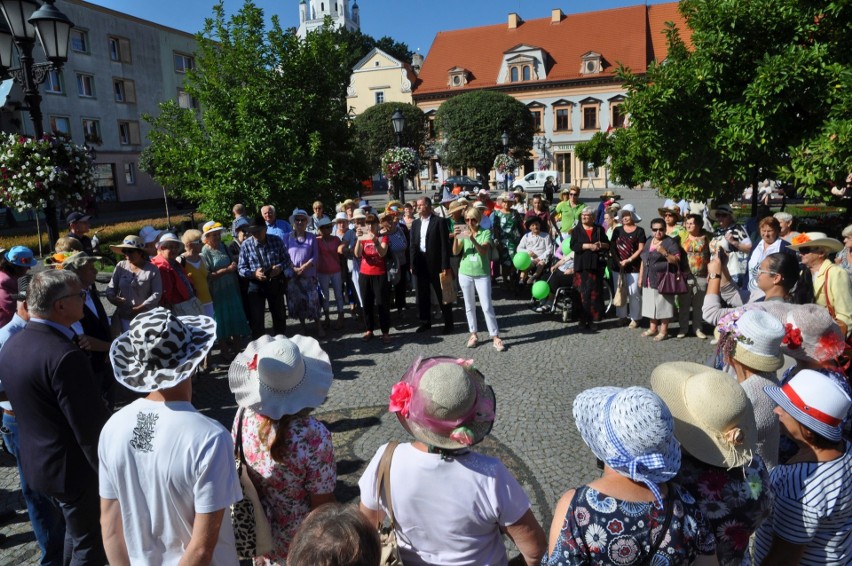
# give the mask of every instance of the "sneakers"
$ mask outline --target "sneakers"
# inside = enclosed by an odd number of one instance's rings
[[[628,325],[628,328],[633,329],[637,328],[638,326],[638,325],[637,321],[633,320],[632,319]]]
[[[686,337],[688,335],[685,333],[678,333],[676,336],[677,339],[682,339]]]
[[[695,332],[695,336],[698,338],[703,340],[707,338],[707,335],[705,334],[700,330],[696,330]]]

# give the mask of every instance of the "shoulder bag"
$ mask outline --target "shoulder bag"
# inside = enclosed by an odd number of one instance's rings
[[[686,275],[681,270],[679,265],[673,265],[666,259],[667,264],[665,273],[660,274],[657,286],[657,290],[660,294],[667,295],[680,295],[688,292],[688,287]]]
[[[622,307],[626,305],[628,301],[628,293],[626,279],[622,272],[618,271],[615,286],[615,292],[612,301],[613,306],[618,307]]]
[[[390,474],[390,469],[393,453],[398,445],[398,441],[390,441],[387,446],[380,461],[377,474],[376,491],[376,500],[379,501],[383,492],[387,510],[388,526],[381,520],[377,526],[381,544],[381,555],[380,566],[402,566],[396,534],[396,528],[391,497]]]
[[[242,559],[250,559],[270,553],[273,548],[273,541],[271,527],[261,503],[255,486],[248,474],[248,465],[245,459],[242,442],[242,434],[244,409],[240,407],[235,452],[236,466],[243,494],[243,499],[231,505],[231,516],[235,538],[237,554]]]

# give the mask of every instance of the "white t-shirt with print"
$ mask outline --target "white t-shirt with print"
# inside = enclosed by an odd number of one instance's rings
[[[529,499],[518,482],[498,459],[470,451],[447,461],[439,455],[426,453],[407,443],[398,445],[393,455],[390,474],[392,500],[402,561],[407,566],[438,564],[449,566],[507,565],[507,556],[499,528],[517,523],[530,507]],[[376,496],[376,480],[378,465],[387,444],[379,448],[359,481],[361,501],[368,509],[376,510],[379,506]]]
[[[195,513],[209,513],[226,508],[212,562],[213,565],[238,565],[232,525],[227,507],[243,498],[235,466],[233,442],[229,433],[222,425],[198,413],[189,402],[159,402],[139,399],[114,414],[105,425],[99,438],[99,490],[101,498],[119,500],[127,549],[131,564],[178,564],[191,538]]]

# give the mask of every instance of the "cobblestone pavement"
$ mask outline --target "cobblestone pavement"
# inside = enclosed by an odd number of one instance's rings
[[[499,353],[486,341],[473,350],[464,347],[468,336],[461,300],[455,308],[457,333],[447,336],[440,335],[441,324],[435,324],[431,333],[415,334],[416,316],[412,296],[404,318],[393,317],[395,341],[386,347],[378,339],[365,343],[360,340],[361,325],[359,319],[347,318],[344,331],[330,331],[325,347],[332,359],[335,380],[326,403],[314,413],[333,431],[339,478],[336,493],[341,501],[358,501],[357,479],[379,445],[391,439],[407,441],[409,437],[386,408],[391,387],[417,355],[447,355],[473,359],[495,390],[497,401],[497,417],[491,436],[476,449],[500,457],[527,490],[539,521],[548,530],[554,503],[565,490],[588,481],[598,474],[594,457],[579,437],[570,412],[573,399],[581,390],[598,385],[646,385],[651,370],[661,362],[677,360],[705,362],[713,350],[709,342],[691,338],[656,343],[608,319],[595,334],[581,334],[574,323],[564,324],[554,316],[532,313],[527,298],[516,297],[495,288],[495,308],[507,351]],[[11,457],[2,453],[0,457],[0,535],[0,564],[37,564],[38,553],[18,485],[16,468]],[[236,409],[224,370],[200,377],[194,389],[194,404],[204,413],[230,428]],[[621,202],[635,202],[646,228],[661,202],[649,191],[631,192]],[[484,320],[479,312],[480,337],[486,337]],[[15,511],[14,517],[2,519],[3,511]],[[298,323],[290,322],[289,332],[298,332]]]

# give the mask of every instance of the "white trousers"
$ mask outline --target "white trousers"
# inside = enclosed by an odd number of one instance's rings
[[[641,291],[638,286],[639,273],[621,273],[626,282],[628,295],[628,301],[626,305],[616,308],[616,317],[623,318],[627,316],[634,321],[640,321],[642,317],[641,313],[642,297]],[[617,273],[613,282],[617,283]]]
[[[498,336],[499,331],[491,296],[491,280],[489,276],[472,277],[459,273],[458,278],[463,294],[466,314],[470,333],[477,333],[476,299],[474,292],[479,296],[479,300],[485,317],[487,327],[491,337]]]
[[[329,315],[330,302],[329,287],[331,287],[334,291],[338,315],[342,313],[344,303],[342,289],[342,281],[341,272],[327,274],[318,274],[317,276],[323,295],[324,300],[323,305],[325,315]]]

